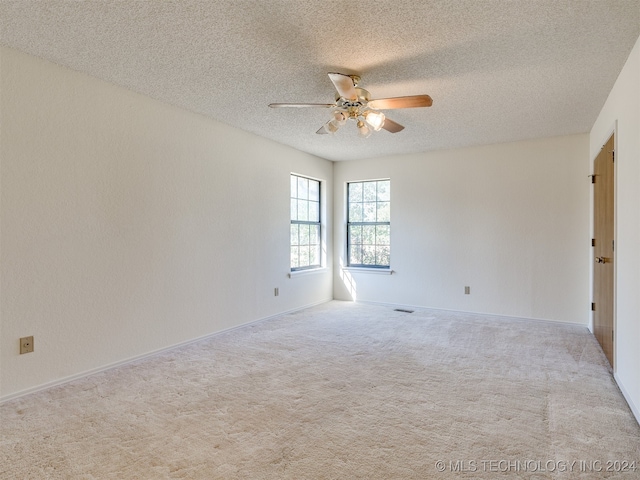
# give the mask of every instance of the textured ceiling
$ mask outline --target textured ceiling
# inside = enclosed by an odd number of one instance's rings
[[[640,32],[640,0],[452,0],[334,1],[330,0],[102,1],[0,1],[0,43],[18,49],[330,160],[344,160],[502,142],[589,131]],[[268,109],[271,102],[332,103],[335,89],[326,74],[335,72],[361,74],[363,86],[376,98],[428,93],[435,102],[430,108],[385,111],[389,117],[407,127],[401,133],[377,132],[367,139],[360,139],[351,123],[332,136],[314,133],[329,117],[325,109]]]

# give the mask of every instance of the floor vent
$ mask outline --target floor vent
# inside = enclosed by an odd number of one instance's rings
[[[414,310],[402,309],[394,309],[394,311],[406,313],[414,313]]]

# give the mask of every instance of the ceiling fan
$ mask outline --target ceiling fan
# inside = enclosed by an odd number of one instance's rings
[[[358,87],[360,76],[337,73],[328,74],[336,89],[335,102],[330,104],[302,103],[273,103],[268,106],[274,108],[290,107],[299,108],[311,107],[332,109],[332,118],[318,130],[316,134],[333,134],[349,120],[355,120],[359,135],[367,138],[372,132],[384,129],[392,133],[396,133],[404,129],[403,126],[389,119],[379,109],[396,109],[422,107],[428,107],[432,105],[432,98],[428,95],[419,95],[378,99],[371,100],[370,93],[365,89]]]

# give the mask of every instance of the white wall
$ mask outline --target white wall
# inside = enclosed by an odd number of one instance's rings
[[[334,167],[335,195],[335,231],[334,298],[352,299],[348,277],[353,280],[358,301],[376,302],[498,314],[587,324],[589,316],[589,222],[588,135],[570,136],[351,162],[336,163]],[[339,266],[345,260],[345,182],[378,178],[391,178],[391,265],[394,275],[378,275],[348,272],[346,282]],[[464,286],[471,286],[471,295],[464,295]]]
[[[639,38],[616,82],[590,133],[590,165],[615,127],[616,153],[616,228],[615,277],[616,293],[615,300],[616,310],[614,351],[615,355],[616,379],[640,422],[640,42]]]
[[[289,278],[289,173],[293,171],[325,180],[329,213],[332,209],[332,163],[19,52],[5,47],[0,50],[1,70],[1,285],[0,396],[6,399],[13,394],[253,320],[332,298],[332,274],[330,265],[325,273]],[[35,335],[35,353],[18,355],[19,337]],[[329,214],[328,254],[331,258],[331,218]],[[274,298],[273,287],[279,287],[280,295]]]

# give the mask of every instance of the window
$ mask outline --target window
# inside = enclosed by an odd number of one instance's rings
[[[321,239],[320,204],[320,181],[292,174],[291,179],[291,238],[290,242],[291,252],[291,270],[297,270],[321,267],[321,251],[320,247]]]
[[[375,181],[353,182],[347,184],[347,238],[348,266],[390,268],[390,180],[377,180]]]

